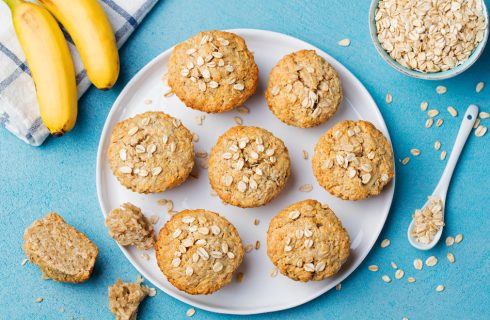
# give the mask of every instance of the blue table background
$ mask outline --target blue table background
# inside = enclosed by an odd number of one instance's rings
[[[50,138],[41,148],[31,147],[18,140],[5,129],[0,129],[0,282],[0,319],[112,319],[108,306],[107,289],[118,277],[132,282],[138,274],[107,234],[96,196],[95,177],[96,154],[99,138],[106,116],[118,94],[135,73],[159,53],[202,30],[212,29],[249,28],[266,29],[285,33],[307,41],[331,54],[353,72],[373,95],[385,119],[391,135],[397,160],[409,155],[410,148],[419,148],[423,153],[404,166],[397,161],[397,183],[394,202],[387,222],[380,238],[390,238],[391,246],[381,250],[378,242],[361,266],[343,283],[340,291],[333,290],[305,305],[286,311],[250,317],[256,319],[400,319],[404,316],[414,319],[482,319],[490,315],[490,224],[488,204],[490,197],[490,133],[481,138],[471,135],[455,173],[448,195],[446,211],[447,224],[443,237],[463,233],[463,242],[448,249],[442,242],[430,252],[420,252],[410,247],[406,239],[406,229],[414,209],[423,204],[427,195],[433,190],[446,163],[433,148],[434,141],[438,138],[449,153],[466,106],[471,103],[477,104],[485,111],[490,111],[490,45],[476,65],[462,75],[447,81],[431,82],[407,78],[387,66],[377,54],[369,36],[367,18],[370,1],[210,1],[171,0],[159,2],[121,50],[121,77],[113,90],[104,92],[91,88],[80,101],[79,116],[76,128],[61,139]],[[50,211],[55,211],[97,243],[100,253],[92,279],[84,284],[73,285],[41,280],[40,270],[30,264],[20,266],[25,257],[21,248],[23,231],[32,221],[43,216]],[[189,306],[159,291],[157,296],[144,300],[139,315],[139,319],[183,319]],[[439,128],[424,129],[426,116],[418,107],[423,100],[440,110],[445,123]],[[424,259],[435,254],[440,262],[433,268],[415,271],[411,263],[418,257]],[[197,310],[194,319],[223,319],[232,317]],[[405,278],[396,281],[389,261],[394,261],[405,270]],[[445,109],[451,104],[461,113],[457,119],[451,118]],[[475,86],[481,80],[488,85],[480,94],[475,94]],[[375,274],[366,269],[369,264],[378,264],[383,270]],[[342,38],[351,38],[351,45],[345,48],[336,44]],[[445,258],[449,250],[456,256],[456,263],[450,265]],[[436,85],[444,85],[449,89],[445,95],[435,93]],[[385,272],[393,278],[392,283],[386,284],[380,278]],[[434,291],[437,284],[444,284],[447,288],[441,294]],[[393,102],[389,105],[384,101],[387,93],[393,94]],[[416,276],[417,283],[407,284],[407,276]],[[43,297],[45,302],[35,303],[36,297]],[[490,126],[490,119],[481,122]],[[260,74],[266,77],[267,69]]]

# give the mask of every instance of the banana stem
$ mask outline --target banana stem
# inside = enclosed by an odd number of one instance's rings
[[[25,2],[22,0],[3,0],[10,8],[12,10],[17,6]]]

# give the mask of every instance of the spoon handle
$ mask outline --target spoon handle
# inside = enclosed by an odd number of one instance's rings
[[[475,122],[478,116],[478,112],[479,110],[477,106],[472,104],[468,108],[465,113],[461,124],[450,156],[444,171],[434,193],[440,195],[444,199],[446,196],[449,184],[460,155]]]

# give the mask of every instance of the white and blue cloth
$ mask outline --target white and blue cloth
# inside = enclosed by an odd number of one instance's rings
[[[12,24],[10,11],[6,4],[0,1],[0,124],[6,128],[19,138],[31,145],[40,146],[49,134],[40,117],[34,85],[21,47],[18,41]],[[145,16],[159,0],[99,0],[109,18],[115,32],[118,47],[121,47]],[[76,79],[79,97],[89,88],[90,82],[83,67],[80,57],[71,39],[63,29],[74,61],[76,72]]]

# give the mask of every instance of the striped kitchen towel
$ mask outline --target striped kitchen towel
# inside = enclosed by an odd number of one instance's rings
[[[36,146],[40,146],[49,134],[40,117],[34,85],[21,47],[16,37],[12,24],[10,11],[6,4],[0,1],[0,123],[19,138],[29,144]],[[99,0],[110,20],[115,32],[118,48],[123,44],[158,0]],[[89,88],[90,84],[77,51],[71,40],[68,40],[70,50],[75,64],[78,93],[79,97]]]

